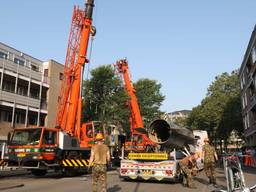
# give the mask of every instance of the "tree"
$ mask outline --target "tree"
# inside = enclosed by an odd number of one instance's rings
[[[110,123],[120,124],[126,128],[129,121],[127,117],[129,112],[125,106],[125,102],[128,98],[123,88],[121,81],[115,74],[114,70],[111,65],[105,65],[97,68],[91,71],[91,79],[86,81],[85,80],[83,92],[84,98],[84,111],[83,109],[84,119],[87,121],[92,120],[96,120],[105,123],[112,122]]]
[[[160,90],[162,85],[156,81],[145,78],[137,81],[134,85],[134,86],[136,90],[136,94],[140,108],[141,114],[142,115],[145,127],[148,127],[151,122],[156,119],[159,118],[162,113],[160,110],[160,107],[165,97],[161,94]]]
[[[126,105],[129,98],[125,90],[122,82],[120,78],[114,74],[115,72],[111,65],[105,65],[97,68],[91,71],[91,79],[85,81],[83,86],[84,104],[83,115],[84,113],[84,120],[87,121],[95,120],[103,122],[111,122],[116,124],[120,124],[129,133],[129,116],[130,112]],[[134,85],[136,90],[136,94],[145,126],[145,127],[153,120],[160,117],[161,112],[159,108],[161,104],[165,97],[160,93],[161,84],[158,84],[156,81],[148,79],[142,79],[137,81]]]
[[[207,96],[202,100],[201,104],[193,109],[188,119],[188,125],[194,128],[206,130],[208,131],[210,137],[216,141],[216,144],[218,139],[219,141],[224,140],[225,145],[227,145],[228,138],[233,130],[236,130],[241,136],[242,132],[242,117],[241,108],[240,91],[239,84],[238,71],[234,71],[230,74],[224,73],[216,77],[214,82],[210,85],[208,89]]]

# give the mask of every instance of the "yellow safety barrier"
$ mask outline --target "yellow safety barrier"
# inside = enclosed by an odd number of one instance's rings
[[[128,156],[129,159],[136,160],[168,160],[168,154],[166,153],[129,153]]]
[[[88,167],[89,165],[89,160],[79,159],[63,159],[65,160],[61,160],[63,161],[61,162],[64,167]]]

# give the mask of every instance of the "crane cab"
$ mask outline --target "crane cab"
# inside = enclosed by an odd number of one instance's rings
[[[41,127],[34,127],[30,128],[24,128],[16,129],[8,135],[8,152],[6,157],[5,155],[5,159],[8,160],[8,166],[15,167],[22,167],[31,168],[38,167],[41,162],[49,163],[53,162],[56,156],[57,144],[58,138],[58,129]]]

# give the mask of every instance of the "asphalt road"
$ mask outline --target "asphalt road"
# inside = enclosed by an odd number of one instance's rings
[[[0,191],[7,192],[35,192],[33,191],[42,192],[79,192],[92,191],[91,180],[91,175],[86,175],[74,177],[64,178],[54,174],[48,175],[42,178],[36,178],[28,173],[23,175],[3,177],[0,180]],[[148,182],[124,181],[119,179],[118,175],[116,171],[109,171],[108,174],[108,192],[153,192],[172,191],[176,192],[187,191],[197,191],[205,192],[212,191],[217,188],[207,184],[207,180],[203,171],[198,174],[195,178],[195,183],[198,189],[194,189],[184,188],[180,183],[176,183]],[[252,185],[256,183],[256,168],[245,168],[244,173],[247,185]],[[225,181],[226,182],[224,174],[222,169],[217,169],[217,176],[218,188],[225,189],[226,187]]]

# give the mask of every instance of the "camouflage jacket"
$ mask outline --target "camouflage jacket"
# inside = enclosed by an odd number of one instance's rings
[[[204,158],[204,163],[210,163],[215,162],[215,155],[216,151],[215,151],[214,147],[208,144],[207,144],[203,146]]]

